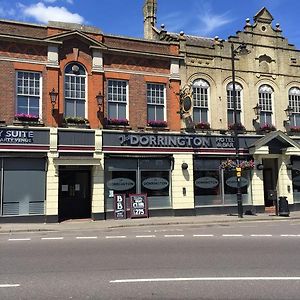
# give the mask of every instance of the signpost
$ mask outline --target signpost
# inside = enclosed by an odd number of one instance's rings
[[[115,219],[126,219],[126,194],[115,194],[114,197],[114,213]]]
[[[148,219],[148,205],[147,194],[131,194],[129,195],[130,199],[130,206],[131,218],[142,218],[147,217]]]

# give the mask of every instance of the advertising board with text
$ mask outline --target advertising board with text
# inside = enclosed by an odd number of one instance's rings
[[[148,217],[148,203],[147,194],[131,194],[129,195],[130,199],[130,206],[131,218],[143,218]]]

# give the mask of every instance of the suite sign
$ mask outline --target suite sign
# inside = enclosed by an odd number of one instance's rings
[[[6,127],[4,128],[0,128],[0,144],[4,145],[39,145],[48,146],[50,141],[50,137],[49,130],[42,129],[38,130],[32,130],[23,128],[21,129]]]
[[[12,130],[0,130],[0,143],[15,144],[29,144],[33,143],[34,137],[34,131],[18,130],[10,129]]]
[[[169,134],[125,133],[121,133],[123,134],[105,132],[103,135],[103,146],[128,147],[140,147],[163,148],[227,148],[234,149],[234,138],[230,136],[204,136],[193,134],[186,135],[180,134]]]

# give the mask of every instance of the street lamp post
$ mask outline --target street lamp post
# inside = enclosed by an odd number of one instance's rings
[[[238,124],[237,115],[237,104],[235,83],[235,55],[239,54],[243,55],[244,54],[248,54],[248,50],[246,49],[246,45],[244,44],[239,45],[236,49],[234,49],[234,45],[235,44],[231,43],[231,53],[232,75],[232,95],[234,110],[234,139],[235,153],[236,169],[237,189],[236,193],[237,201],[238,216],[239,218],[243,218],[243,208],[241,188],[241,172],[239,156],[239,142],[238,129],[237,122]]]

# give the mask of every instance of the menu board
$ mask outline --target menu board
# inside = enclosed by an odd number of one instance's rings
[[[139,218],[148,217],[148,207],[147,194],[131,194],[129,195],[130,199],[130,204],[131,218]]]
[[[114,197],[114,213],[115,219],[126,219],[126,194],[115,194]]]

